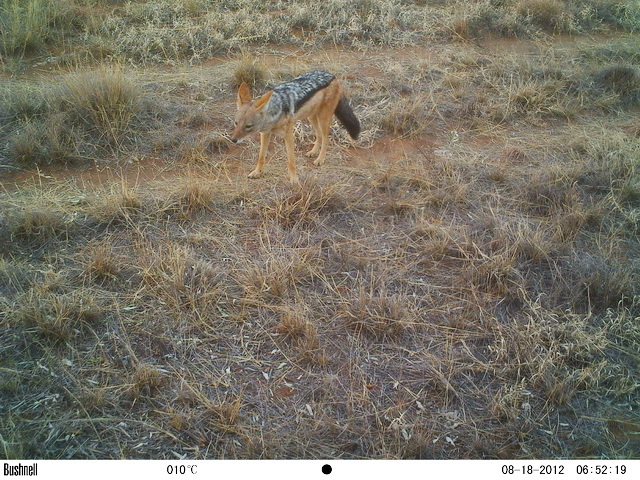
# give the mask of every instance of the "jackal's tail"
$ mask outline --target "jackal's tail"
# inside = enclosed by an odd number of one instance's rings
[[[352,139],[357,139],[361,130],[360,122],[359,122],[347,100],[346,97],[342,97],[336,107],[335,114],[339,122],[347,131]]]

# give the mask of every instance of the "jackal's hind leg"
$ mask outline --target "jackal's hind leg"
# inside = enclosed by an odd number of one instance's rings
[[[319,141],[320,150],[317,158],[314,162],[314,165],[319,166],[324,164],[326,157],[329,140],[329,135],[333,114],[332,110],[325,109],[322,113],[318,114],[316,118],[317,126],[316,130]]]
[[[305,154],[308,157],[312,157],[318,154],[321,146],[321,140],[320,129],[317,116],[315,115],[308,118],[313,128],[315,135],[315,142],[312,149]]]

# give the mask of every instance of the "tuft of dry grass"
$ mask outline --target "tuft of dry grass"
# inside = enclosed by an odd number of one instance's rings
[[[528,1],[519,1],[515,8],[518,15],[526,18],[536,26],[545,30],[552,31],[560,29],[566,13],[566,7],[564,3],[558,0],[528,0]]]
[[[169,196],[165,203],[157,213],[163,215],[175,215],[179,218],[188,218],[194,213],[206,210],[211,207],[214,197],[214,193],[210,186],[204,185],[193,176],[189,176],[188,180],[182,185],[177,186],[174,193]]]
[[[292,344],[292,351],[298,361],[307,364],[323,365],[327,363],[326,354],[321,346],[317,328],[309,318],[309,313],[300,308],[285,308],[280,317],[280,320],[275,327],[275,332],[284,338],[285,342]],[[283,396],[292,393],[291,387],[287,387],[283,391]]]
[[[432,120],[431,116],[430,99],[427,95],[416,98],[412,96],[403,98],[388,109],[385,115],[380,121],[380,125],[383,130],[401,138],[408,137],[415,137],[420,135],[429,129]]]
[[[297,338],[318,335],[314,327],[305,316],[299,312],[287,310],[282,315],[280,322],[276,325],[275,330],[278,333],[293,338]]]
[[[410,299],[405,296],[396,294],[389,294],[384,291],[376,292],[371,288],[367,289],[365,285],[361,284],[354,288],[354,294],[352,298],[345,299],[344,304],[340,310],[340,314],[346,324],[358,334],[370,335],[374,337],[388,337],[393,338],[402,335],[405,331],[410,330],[414,321],[411,310]]]
[[[59,102],[59,109],[67,112],[73,116],[73,123],[82,124],[102,138],[111,144],[119,143],[130,127],[140,109],[139,94],[133,82],[121,71],[110,69],[99,69],[94,71],[74,73],[66,76],[60,88],[60,92],[54,102]]]
[[[304,179],[300,188],[285,189],[279,192],[275,192],[270,201],[258,206],[261,216],[267,220],[273,221],[287,228],[293,228],[312,224],[320,217],[336,212],[343,211],[348,204],[341,191],[340,185],[322,185],[310,178]]]
[[[629,106],[637,105],[640,100],[640,75],[636,69],[629,66],[616,65],[605,68],[596,74],[596,81],[600,86],[606,90],[614,93],[619,96],[622,104]]]
[[[268,78],[268,74],[265,67],[259,61],[247,57],[240,62],[234,71],[233,82],[233,88],[237,89],[242,83],[246,83],[252,91],[260,91],[265,87]]]
[[[11,223],[12,234],[15,238],[33,241],[45,241],[50,238],[62,235],[67,232],[69,224],[66,218],[59,212],[38,208],[28,208],[12,218]]]
[[[100,193],[94,203],[90,204],[88,211],[90,215],[101,223],[110,224],[115,224],[132,221],[136,214],[141,212],[144,206],[143,201],[139,196],[134,189],[127,187],[123,182],[119,186],[111,187],[108,193]]]
[[[121,273],[122,268],[117,256],[112,245],[104,243],[97,245],[89,252],[86,267],[86,273],[91,281],[107,281],[116,280]]]
[[[23,294],[18,307],[11,313],[17,323],[23,325],[28,329],[32,328],[39,334],[55,343],[61,342],[65,343],[71,340],[81,328],[89,327],[97,322],[103,312],[93,296],[86,292],[75,292],[68,294],[62,294],[44,291],[37,288],[33,288]]]
[[[135,368],[130,377],[129,383],[127,387],[126,392],[134,401],[146,397],[154,396],[156,392],[165,382],[165,373],[158,367],[154,365],[145,363],[140,363]]]

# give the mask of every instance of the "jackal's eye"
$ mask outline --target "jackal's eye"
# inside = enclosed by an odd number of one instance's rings
[[[246,124],[245,127],[246,130],[250,130],[253,126],[253,124]]]

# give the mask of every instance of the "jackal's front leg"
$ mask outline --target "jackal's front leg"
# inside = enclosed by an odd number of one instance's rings
[[[267,132],[260,132],[260,148],[256,168],[247,176],[250,178],[257,178],[261,175],[265,157],[267,152],[271,136],[271,133]]]

